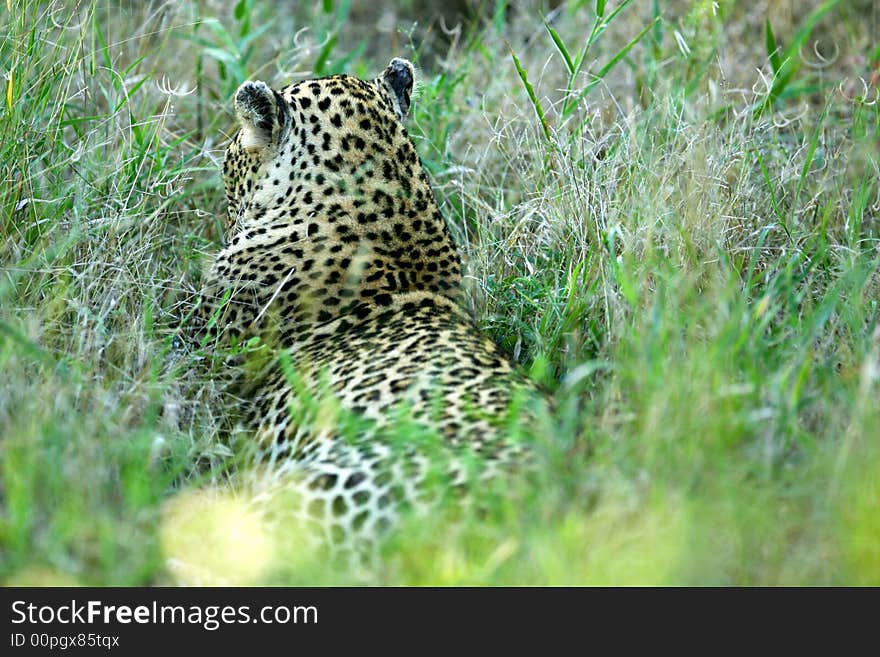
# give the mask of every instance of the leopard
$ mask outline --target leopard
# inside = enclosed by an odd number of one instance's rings
[[[377,543],[409,512],[427,512],[436,501],[437,477],[452,491],[464,491],[487,481],[515,475],[531,458],[532,447],[507,429],[516,400],[541,395],[537,386],[495,341],[482,332],[463,298],[463,261],[407,127],[416,73],[411,61],[394,57],[377,78],[369,80],[342,74],[299,81],[276,90],[260,80],[243,82],[233,96],[238,130],[227,146],[222,169],[226,200],[225,245],[211,262],[202,290],[202,311],[210,344],[258,344],[270,350],[271,357],[246,370],[238,399],[252,449],[248,461],[251,498],[272,525],[295,525],[314,549],[325,549],[342,559],[374,554]],[[409,430],[400,431],[401,417]]]

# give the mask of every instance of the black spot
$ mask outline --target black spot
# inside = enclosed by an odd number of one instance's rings
[[[335,487],[339,477],[335,474],[324,474],[319,477],[316,482],[317,486],[318,487],[323,490],[329,490]]]
[[[353,522],[353,526],[355,530],[359,530],[362,528],[369,516],[369,511],[363,511],[354,518]]]

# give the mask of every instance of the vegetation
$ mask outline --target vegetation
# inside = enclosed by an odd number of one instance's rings
[[[457,30],[445,30],[427,0],[370,9],[335,0],[285,10],[261,0],[123,3],[8,0],[0,10],[2,94],[0,133],[0,582],[140,585],[172,582],[175,558],[202,560],[204,582],[482,584],[880,584],[880,43],[880,15],[873,1],[604,1],[459,3],[471,12]],[[230,95],[242,80],[255,77],[274,84],[340,71],[371,77],[394,55],[408,56],[423,68],[409,126],[468,265],[468,301],[482,327],[548,387],[555,404],[541,412],[537,475],[521,491],[486,491],[479,514],[450,501],[433,517],[412,523],[391,541],[379,572],[355,573],[273,552],[246,508],[232,496],[203,492],[235,467],[234,446],[242,438],[219,380],[205,366],[205,354],[180,337],[205,263],[221,244],[223,200],[218,164],[232,125]]]

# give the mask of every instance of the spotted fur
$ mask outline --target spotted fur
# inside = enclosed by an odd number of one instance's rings
[[[502,431],[503,420],[514,397],[534,388],[487,337],[481,335],[459,304],[461,269],[459,256],[404,123],[409,108],[415,70],[408,61],[395,58],[376,80],[366,81],[343,75],[296,83],[276,91],[261,82],[244,82],[235,95],[235,109],[241,128],[228,147],[223,168],[228,207],[227,244],[211,266],[203,295],[206,316],[214,317],[210,331],[218,342],[258,336],[287,355],[257,374],[249,373],[245,419],[255,432],[258,499],[281,524],[291,519],[308,524],[318,541],[340,550],[359,549],[395,522],[403,509],[428,505],[423,480],[439,458],[451,487],[492,475],[521,461],[525,448]],[[394,419],[403,412],[420,432],[437,436],[440,452],[413,445],[393,446]],[[354,440],[308,402],[323,399],[361,421]]]

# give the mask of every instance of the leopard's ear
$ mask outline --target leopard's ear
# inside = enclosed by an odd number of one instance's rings
[[[289,112],[287,104],[281,96],[262,81],[246,81],[238,89],[234,98],[235,112],[241,128],[241,146],[245,149],[251,151],[263,149],[274,143],[280,141],[289,120]]]
[[[394,57],[378,79],[388,89],[396,105],[395,109],[401,121],[405,120],[410,107],[411,96],[415,75],[415,70],[413,64],[405,59]]]

